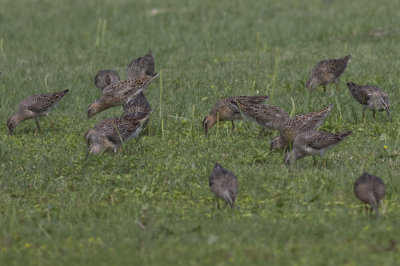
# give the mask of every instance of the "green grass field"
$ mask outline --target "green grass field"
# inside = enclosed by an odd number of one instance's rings
[[[355,0],[309,1],[181,0],[107,1],[0,0],[0,121],[0,265],[398,265],[400,260],[400,179],[399,117],[400,51],[400,2],[392,0],[372,1]],[[314,167],[311,156],[300,160],[289,170],[283,162],[283,151],[269,152],[269,141],[276,133],[258,139],[259,125],[239,121],[236,132],[231,132],[230,123],[222,123],[210,131],[209,138],[205,138],[201,122],[217,99],[229,95],[270,94],[268,102],[282,107],[292,114],[317,110],[331,103],[336,105],[321,129],[337,132],[351,129],[354,134],[329,152],[327,168]],[[85,109],[101,94],[92,81],[99,69],[116,69],[125,79],[125,68],[132,59],[143,55],[153,50],[159,76],[145,93],[154,110],[147,131],[138,142],[125,143],[120,154],[106,153],[85,159],[86,146],[82,135],[100,119],[121,115],[122,108],[112,108],[88,120]],[[50,115],[57,125],[54,132],[48,119],[40,119],[42,131],[35,136],[35,120],[24,121],[16,128],[14,136],[9,136],[6,121],[15,111],[19,101],[29,95],[64,90],[71,90]],[[394,124],[390,123],[385,113],[379,113],[375,121],[368,111],[364,123],[361,117],[361,107],[352,97],[345,86],[347,81],[378,85],[389,93]],[[321,88],[310,94],[304,85],[312,65],[323,59],[343,57],[352,54],[352,60],[340,80],[340,94],[335,93],[335,86],[331,84],[325,94]],[[240,181],[237,208],[217,210],[207,180],[216,162],[234,172]],[[353,183],[365,171],[380,176],[388,187],[379,219],[369,217],[353,193]]]

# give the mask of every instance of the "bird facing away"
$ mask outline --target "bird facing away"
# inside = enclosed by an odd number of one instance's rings
[[[96,86],[97,87],[102,90],[111,84],[115,82],[120,81],[120,77],[118,73],[116,71],[112,70],[100,70],[95,76],[94,82]]]
[[[152,52],[151,52],[143,56],[138,58],[131,61],[127,68],[126,72],[127,76],[127,80],[134,80],[141,79],[146,76],[149,76],[154,75],[154,56]]]
[[[293,149],[285,154],[285,163],[289,165],[293,164],[297,160],[309,155],[314,156],[314,163],[316,163],[315,159],[315,155],[323,157],[326,151],[332,148],[338,144],[348,136],[353,133],[350,131],[346,132],[334,133],[323,131],[308,131],[297,134],[294,140]]]
[[[296,115],[296,116],[282,123],[279,129],[280,134],[274,138],[271,142],[270,150],[285,148],[289,147],[292,143],[297,134],[307,131],[314,130],[318,129],[323,123],[326,118],[330,113],[333,107],[333,104],[330,105],[318,111],[314,112]]]
[[[132,99],[134,98],[141,92],[148,87],[148,86],[159,74],[155,74],[152,76],[146,76],[145,78],[137,80],[132,80],[120,81],[113,83],[108,86],[102,91],[102,95],[92,104],[88,107],[87,114],[89,118],[98,113],[108,108],[126,104]]]
[[[268,130],[279,130],[281,124],[290,118],[288,113],[280,107],[264,104],[240,103],[232,100],[231,104],[235,110],[241,112],[245,119],[253,120],[265,129]]]
[[[145,113],[129,113],[131,114],[122,115],[121,117],[104,119],[98,123],[91,129],[86,132],[84,137],[88,148],[88,153],[97,154],[101,153],[104,150],[109,149],[116,153],[121,145],[126,142],[133,138],[138,139],[140,133],[143,129],[149,118],[149,114]]]
[[[375,119],[375,111],[386,111],[388,115],[391,122],[393,122],[392,119],[389,107],[390,105],[388,94],[380,88],[375,86],[367,85],[358,85],[352,82],[348,82],[347,85],[351,94],[359,103],[363,105],[363,118],[364,116],[364,112],[366,108],[367,108],[373,111],[373,116]]]
[[[227,170],[217,163],[216,163],[212,173],[209,178],[209,184],[211,192],[216,196],[217,205],[218,209],[220,208],[218,198],[220,198],[223,200],[233,208],[238,190],[238,184],[237,177],[231,172]]]
[[[330,83],[335,83],[338,91],[338,85],[337,81],[343,73],[351,59],[351,54],[342,58],[336,59],[330,59],[321,61],[316,64],[312,69],[310,73],[310,77],[306,83],[306,87],[312,91],[318,87],[322,85],[324,86],[324,91],[326,90],[325,86]]]
[[[374,210],[377,218],[379,214],[378,211],[380,200],[385,196],[386,192],[385,186],[383,182],[379,177],[371,175],[365,172],[357,179],[354,185],[354,192],[356,197],[362,201],[362,202],[371,206],[370,211]]]
[[[132,113],[141,113],[139,112],[145,113],[149,113],[153,111],[147,99],[143,93],[144,92],[140,92],[136,97],[123,106],[124,111],[123,114]]]
[[[205,132],[205,136],[207,136],[209,131],[217,122],[224,121],[232,121],[232,131],[234,128],[234,120],[242,120],[242,114],[237,109],[232,107],[231,101],[242,103],[255,104],[260,104],[264,102],[269,96],[265,95],[263,96],[235,96],[223,98],[218,100],[214,105],[211,111],[208,116],[203,119],[202,124],[204,128]]]
[[[62,91],[53,93],[41,94],[30,96],[24,99],[18,104],[16,113],[15,113],[9,118],[7,122],[7,126],[9,130],[9,134],[12,135],[14,130],[18,124],[25,120],[30,119],[35,119],[36,125],[36,133],[40,131],[40,128],[38,118],[40,116],[44,116],[48,118],[52,124],[52,128],[54,129],[54,124],[49,115],[50,111],[53,109],[69,90]]]

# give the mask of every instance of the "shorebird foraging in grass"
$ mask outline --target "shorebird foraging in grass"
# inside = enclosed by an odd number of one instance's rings
[[[297,160],[309,155],[313,156],[314,160],[314,164],[316,164],[315,155],[323,157],[326,151],[332,148],[338,144],[348,136],[353,133],[350,131],[346,132],[334,133],[323,131],[308,131],[297,134],[294,140],[293,147],[291,151],[286,153],[285,158],[285,163],[289,165],[293,164]]]
[[[236,101],[232,101],[231,103],[234,109],[239,112],[247,119],[252,120],[259,124],[264,129],[260,132],[260,136],[264,130],[279,130],[281,124],[290,118],[288,113],[280,107],[264,104],[240,103]]]
[[[364,120],[364,112],[366,108],[370,109],[373,113],[374,119],[376,111],[385,111],[388,115],[391,122],[393,122],[392,119],[389,107],[390,105],[388,94],[380,88],[375,86],[367,85],[358,85],[352,82],[348,82],[347,85],[351,94],[359,103],[363,105],[363,111],[362,115]]]
[[[108,108],[126,104],[127,103],[134,98],[148,86],[158,75],[157,73],[151,76],[147,76],[143,78],[138,80],[134,80],[120,81],[113,83],[108,86],[102,91],[102,95],[92,104],[88,107],[87,114],[89,118],[98,113]]]
[[[123,106],[124,111],[123,114],[132,113],[136,113],[134,112],[141,113],[139,112],[145,113],[149,113],[153,111],[147,99],[143,93],[144,92],[140,92],[136,97]]]
[[[154,57],[152,51],[144,56],[136,59],[132,60],[128,67],[126,71],[127,76],[127,80],[133,80],[142,79],[143,77],[148,76],[154,75]]]
[[[310,73],[310,77],[306,83],[306,87],[312,91],[323,84],[324,92],[326,89],[326,85],[330,83],[335,83],[337,91],[339,90],[337,81],[343,73],[351,59],[351,55],[342,58],[325,60],[321,61],[314,66]]]
[[[354,185],[354,192],[356,197],[362,201],[362,202],[371,206],[370,211],[374,210],[377,218],[379,214],[378,211],[380,200],[385,196],[386,192],[385,186],[382,180],[378,177],[369,174],[365,172],[357,179]]]
[[[221,121],[231,121],[232,125],[232,130],[234,130],[234,120],[242,120],[242,115],[240,111],[233,107],[231,103],[232,101],[241,103],[256,104],[260,104],[264,102],[269,96],[263,95],[265,96],[235,96],[223,98],[218,100],[214,105],[211,111],[208,116],[203,119],[202,124],[204,128],[206,137],[208,134],[208,130],[212,128],[215,124]]]
[[[270,150],[289,147],[292,143],[297,134],[307,131],[314,130],[318,129],[323,123],[326,118],[330,113],[333,107],[333,104],[330,105],[318,111],[314,112],[296,115],[295,117],[289,119],[282,123],[279,129],[280,134],[271,141]]]
[[[36,130],[35,134],[40,131],[40,128],[38,118],[40,116],[44,116],[48,118],[52,124],[52,128],[54,129],[54,124],[49,115],[51,109],[53,109],[69,90],[65,90],[59,92],[43,94],[36,95],[30,96],[24,99],[18,104],[16,113],[15,113],[9,118],[7,122],[7,126],[9,130],[10,135],[12,135],[14,130],[18,124],[25,120],[30,119],[35,119],[36,125]]]
[[[217,206],[219,210],[220,207],[218,199],[219,197],[223,200],[233,208],[238,190],[238,184],[237,177],[231,172],[227,170],[217,163],[216,163],[212,173],[209,178],[209,184],[211,192],[216,196]]]
[[[120,81],[120,77],[118,73],[116,71],[112,70],[100,70],[96,75],[94,80],[95,86],[102,90],[111,84],[115,82],[116,82]]]
[[[109,149],[116,153],[121,145],[126,142],[133,138],[138,139],[140,133],[143,129],[147,122],[149,118],[149,113],[130,113],[117,118],[111,118],[105,119],[98,123],[91,129],[86,132],[84,137],[88,148],[88,153],[97,154],[101,153],[104,150]]]

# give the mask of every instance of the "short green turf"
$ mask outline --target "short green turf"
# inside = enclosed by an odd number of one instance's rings
[[[400,2],[393,0],[370,1],[364,0],[257,1],[235,0],[107,1],[1,0],[0,5],[0,209],[0,265],[398,265],[400,258],[399,147],[400,21]],[[352,130],[351,136],[327,153],[328,167],[314,166],[311,156],[300,160],[289,170],[283,163],[283,151],[269,152],[269,141],[277,132],[258,138],[260,127],[253,123],[239,122],[233,133],[228,122],[210,129],[209,138],[205,138],[201,122],[217,99],[228,96],[266,94],[271,96],[268,102],[285,108],[291,115],[317,110],[331,103],[336,105],[322,128],[334,132]],[[139,141],[126,143],[118,154],[106,153],[85,159],[86,146],[83,137],[86,131],[101,119],[121,115],[122,108],[108,109],[88,120],[85,109],[101,94],[92,81],[99,69],[116,69],[124,79],[128,62],[150,51],[154,52],[156,69],[161,74],[149,87],[145,93],[154,110],[146,132]],[[54,132],[46,118],[40,119],[42,131],[35,136],[35,120],[25,121],[16,128],[14,136],[9,136],[5,121],[14,112],[19,101],[29,95],[64,90],[71,90],[50,114],[56,125]],[[377,85],[389,93],[394,123],[390,123],[386,113],[379,113],[375,120],[368,111],[364,122],[361,116],[362,107],[351,97],[346,86],[347,81]],[[338,58],[352,54],[352,60],[339,82],[340,93],[335,93],[335,85],[329,85],[326,93],[320,88],[311,93],[304,86],[311,68],[321,59]],[[365,171],[380,176],[388,187],[379,219],[369,217],[353,193],[353,183]],[[216,162],[235,173],[240,181],[236,208],[217,209],[207,181]]]

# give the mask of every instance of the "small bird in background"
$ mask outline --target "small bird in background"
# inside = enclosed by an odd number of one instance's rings
[[[98,154],[107,149],[114,151],[115,154],[121,145],[126,142],[127,142],[133,138],[138,139],[140,133],[145,126],[149,118],[149,113],[131,113],[120,116],[122,117],[104,119],[98,123],[91,129],[86,132],[84,137],[88,148],[87,155],[90,153],[94,154]]]
[[[375,86],[367,85],[358,85],[352,82],[348,82],[347,85],[351,94],[363,107],[363,113],[362,111],[363,120],[366,118],[364,113],[366,108],[370,109],[373,113],[374,119],[376,111],[386,111],[391,122],[393,122],[389,108],[390,104],[389,98],[387,93],[380,88]]]
[[[141,92],[146,89],[151,82],[159,75],[157,73],[151,76],[147,76],[141,79],[137,80],[130,80],[114,82],[108,86],[102,91],[102,95],[92,104],[88,107],[87,112],[88,118],[90,118],[94,115],[102,111],[112,107],[123,105],[127,103],[134,98]]]
[[[221,121],[231,121],[232,125],[232,130],[234,130],[234,120],[242,120],[242,113],[232,106],[231,101],[235,102],[253,104],[260,104],[264,102],[269,96],[265,95],[263,96],[236,96],[228,97],[217,100],[213,107],[208,116],[203,119],[202,124],[205,131],[206,138],[209,130],[217,123]]]
[[[354,190],[355,196],[365,204],[370,204],[370,211],[374,210],[377,218],[379,215],[378,209],[381,199],[385,196],[386,192],[385,186],[383,182],[379,177],[368,174],[368,173],[364,172],[357,180],[354,185]]]
[[[279,130],[280,134],[273,139],[270,144],[270,150],[285,148],[289,147],[293,142],[297,134],[307,131],[313,130],[317,130],[323,123],[326,118],[330,113],[333,107],[333,104],[330,105],[318,111],[302,114],[297,115],[281,124]]]
[[[115,82],[120,81],[120,77],[118,73],[116,71],[112,70],[100,70],[95,76],[94,82],[96,86],[97,87],[102,90],[111,84]]]
[[[315,155],[323,157],[326,151],[332,148],[338,144],[347,137],[353,133],[350,131],[346,132],[334,133],[323,131],[308,131],[297,134],[294,140],[293,149],[285,155],[285,163],[289,165],[293,164],[297,160],[309,155],[313,156],[314,160],[314,164],[316,164]]]
[[[65,95],[69,90],[60,91],[60,92],[41,94],[30,96],[24,99],[18,104],[16,113],[15,113],[9,118],[7,122],[7,126],[9,130],[9,134],[12,135],[14,130],[18,124],[25,120],[30,119],[35,119],[36,125],[36,130],[35,134],[39,132],[40,128],[39,124],[38,117],[43,116],[47,117],[50,121],[54,130],[54,122],[50,119],[49,114],[50,112],[58,103]]]
[[[218,199],[220,198],[223,200],[233,208],[238,190],[238,184],[237,177],[231,172],[227,170],[217,163],[216,163],[212,173],[209,178],[209,184],[211,192],[216,196],[217,206],[219,210],[220,207]]]
[[[312,69],[310,73],[310,77],[306,83],[306,87],[312,91],[318,87],[322,85],[324,87],[324,91],[326,91],[326,85],[330,83],[335,83],[337,91],[339,90],[337,81],[343,73],[351,59],[351,54],[342,58],[336,59],[323,60],[316,64]]]
[[[290,118],[288,113],[280,107],[266,104],[241,103],[235,101],[230,102],[235,110],[236,111],[242,113],[245,119],[252,120],[258,124],[263,128],[259,135],[261,136],[264,130],[279,130],[281,124]]]
[[[127,68],[126,72],[127,76],[127,80],[136,80],[141,79],[146,76],[149,76],[154,75],[155,66],[154,65],[154,56],[152,52],[151,52],[141,57],[140,57],[131,61]]]

